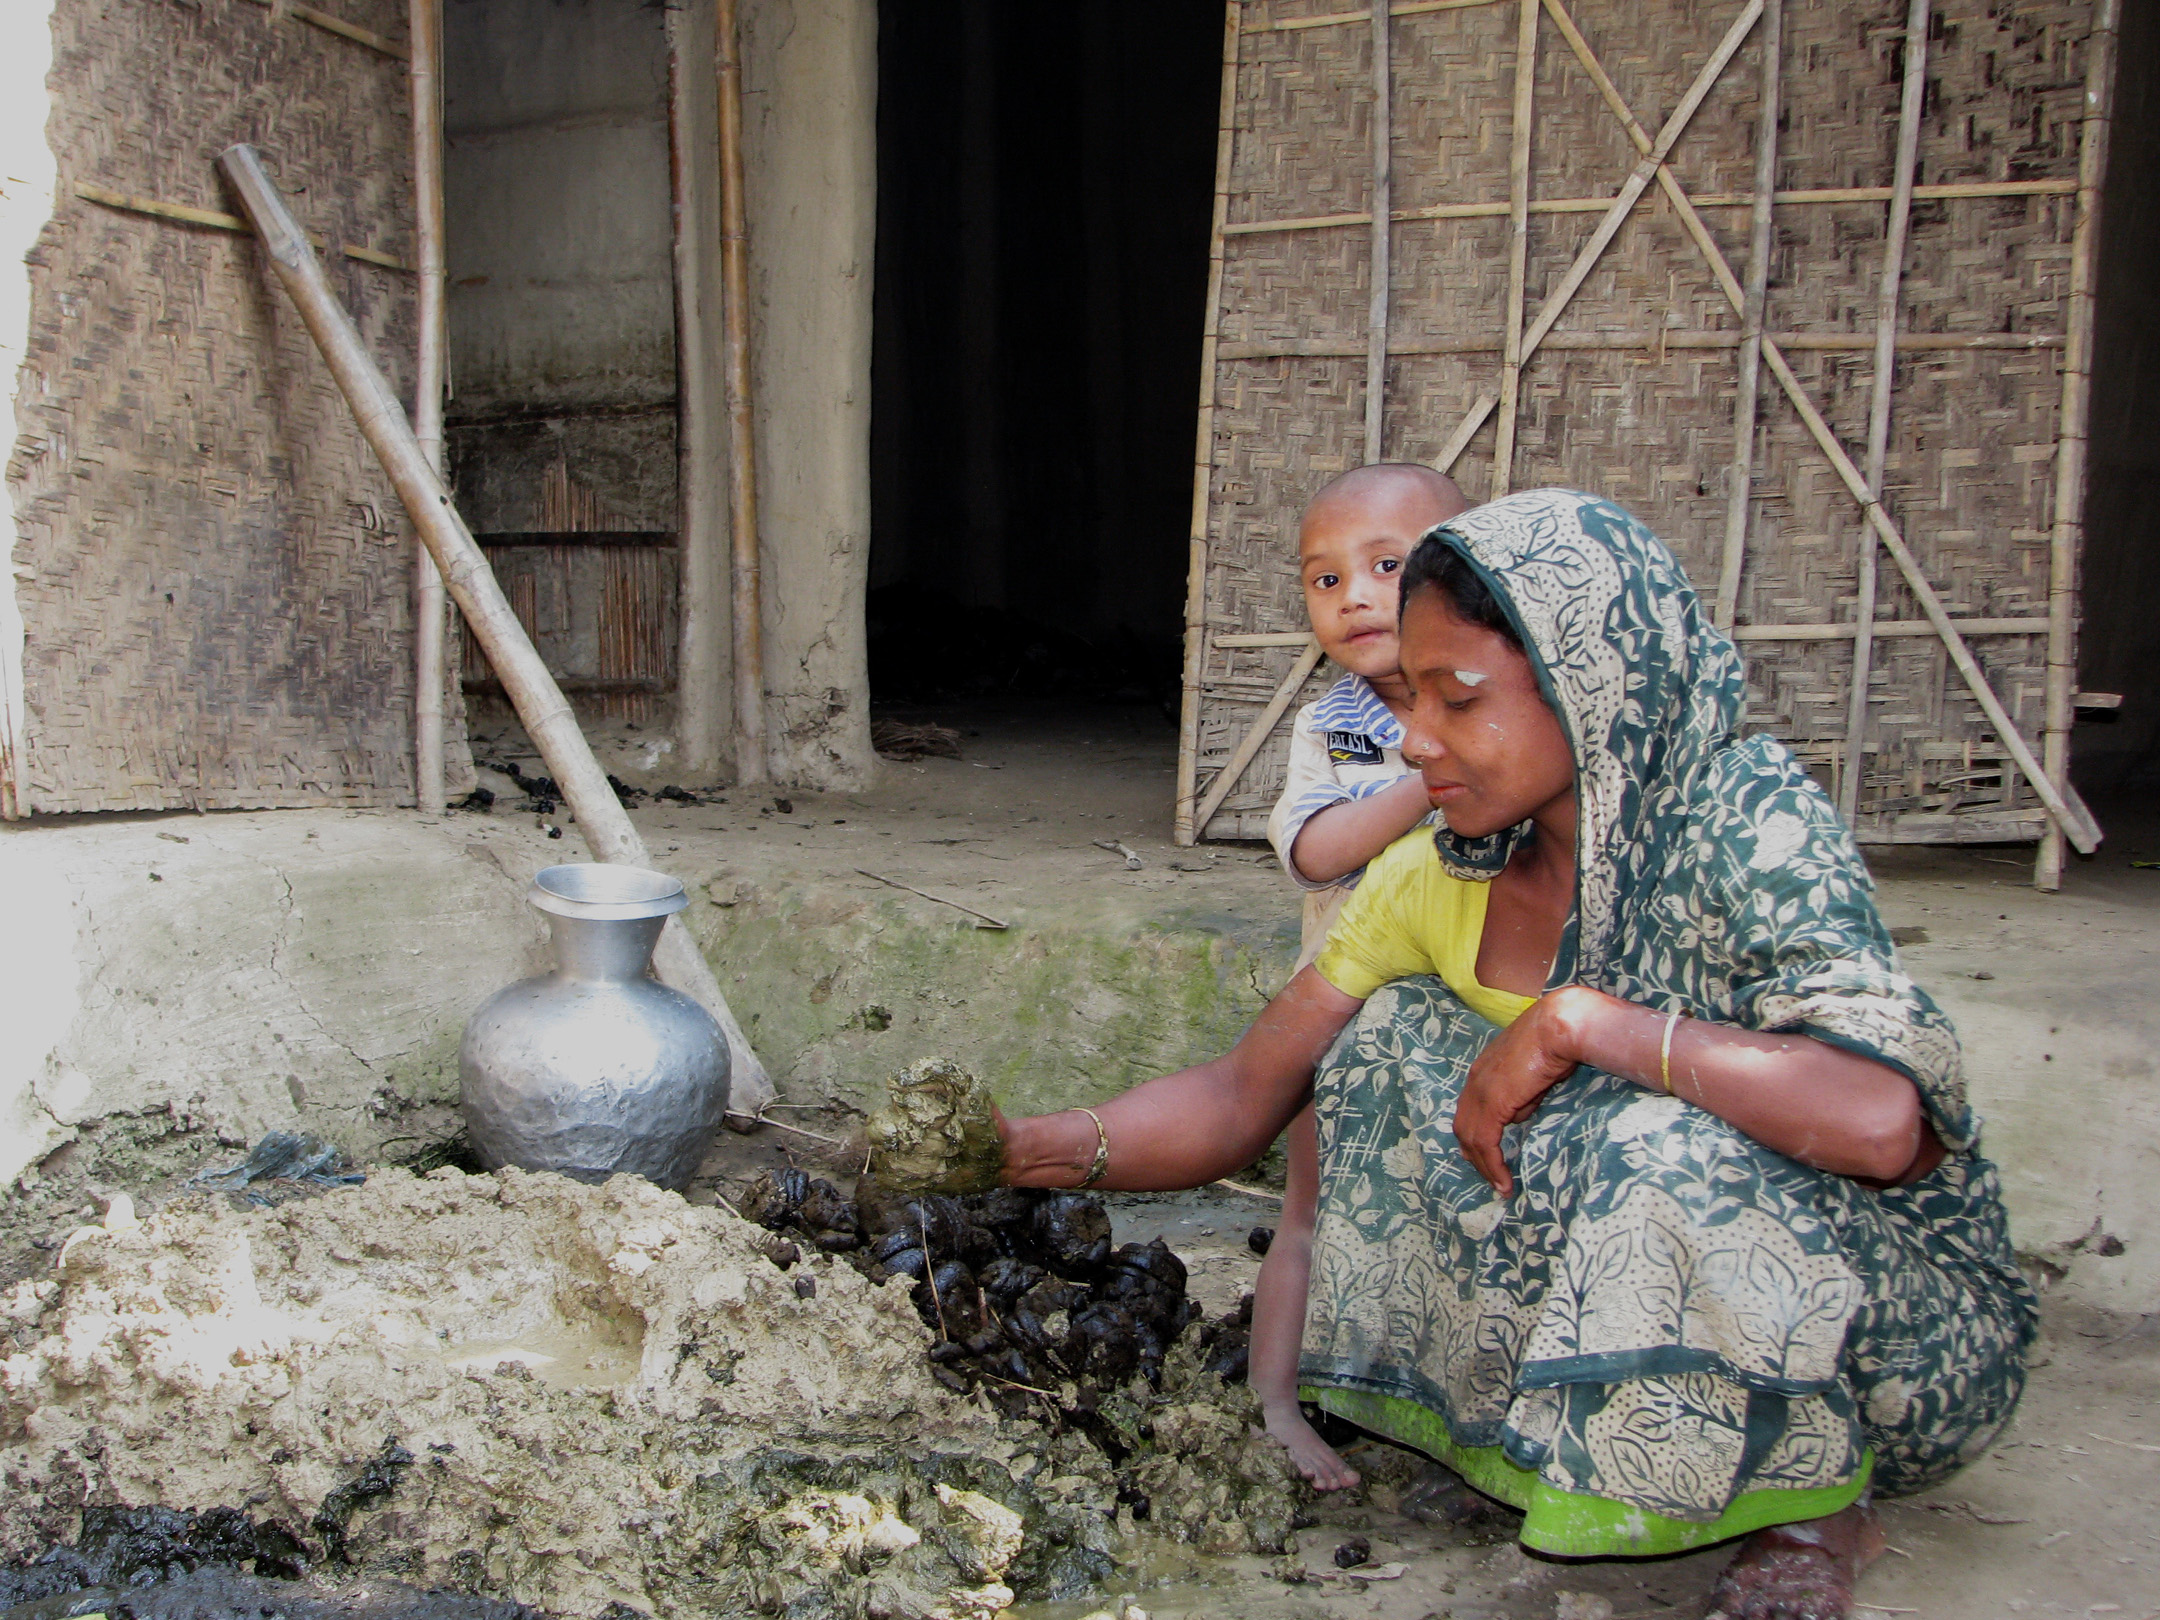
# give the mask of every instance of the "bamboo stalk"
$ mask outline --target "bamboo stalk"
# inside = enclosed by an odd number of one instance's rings
[[[2093,32],[2089,39],[2076,220],[2073,227],[2068,310],[2068,347],[2064,358],[2049,578],[2050,631],[2043,731],[2043,766],[2059,789],[2068,792],[2069,736],[2074,719],[2078,573],[2082,543],[2101,182],[2106,169],[2120,0],[2097,0]],[[2043,893],[2059,890],[2063,865],[2062,829],[2052,825],[2042,839],[2033,882]]]
[[[1914,186],[1912,194],[1914,201],[1969,200],[2075,194],[2076,180],[2038,179],[2018,181],[1953,182]],[[1368,225],[1371,216],[1363,211],[1334,214],[1229,223],[1225,234],[1238,235]],[[1894,194],[1891,186],[1778,190],[1772,200],[1778,206],[1889,202]],[[1392,212],[1394,222],[1412,223],[1510,215],[1509,201],[1450,203]],[[1528,210],[1533,214],[1596,213],[1611,207],[1616,197],[1533,199]],[[1696,208],[1754,208],[1757,192],[1705,194],[1692,197]]]
[[[1721,331],[1663,331],[1647,334],[1616,332],[1550,333],[1540,341],[1539,350],[1657,354],[1667,351],[1738,349],[1746,339],[1743,330]],[[1894,344],[1900,354],[1997,351],[2022,352],[2063,349],[2067,339],[2061,334],[1949,333],[1899,333]],[[1341,339],[1295,339],[1218,344],[1218,359],[1237,360],[1356,357],[1365,349]],[[1874,348],[1873,337],[1845,333],[1767,332],[1761,335],[1790,352],[1870,353]],[[1500,353],[1504,345],[1495,338],[1478,336],[1455,339],[1414,339],[1391,344],[1392,358],[1438,355]]]
[[[77,182],[72,189],[77,197],[117,210],[239,234],[251,233],[247,221],[228,213],[116,192],[87,182]],[[319,233],[307,233],[307,240],[319,250],[337,252],[344,257],[411,274],[416,267],[387,253],[349,243],[334,242]]]
[[[1225,252],[1225,228],[1233,153],[1242,10],[1240,0],[1226,0],[1219,108],[1218,139],[1196,437],[1193,505],[1189,534],[1179,745],[1174,794],[1173,842],[1184,847],[1196,842],[1201,827],[1195,815],[1202,676],[1206,651],[1208,527],[1213,467],[1213,419]]]
[[[1781,98],[1782,0],[1767,0],[1763,18],[1761,91],[1757,130],[1746,305],[1738,351],[1733,462],[1729,472],[1728,509],[1713,622],[1728,631],[1735,621],[1752,499],[1752,481],[1759,400],[1761,341],[1765,326],[1777,163],[1777,137]]]
[[[1858,625],[1848,622],[1734,626],[1727,633],[1735,642],[1846,640],[1856,639]],[[2004,618],[1954,618],[1949,621],[1963,636],[2045,634],[2049,621],[2041,617],[2008,617]],[[1935,634],[1935,625],[1925,618],[1913,620],[1874,620],[1871,633],[1876,639]]]
[[[1498,402],[1498,395],[1489,391],[1480,394],[1432,463],[1435,469],[1444,474],[1450,474],[1454,465]]]
[[[2099,828],[2073,787],[2050,780],[2000,702],[1893,520],[1869,492],[1863,476],[1830,429],[1777,344],[1765,336],[1763,354],[1775,378],[1821,450],[1875,528],[1941,639],[1962,679],[2008,751],[2072,843],[2084,853],[2098,846]],[[1658,168],[1659,185],[1735,314],[1744,312],[1745,292],[1688,195],[1668,166]],[[1648,152],[1652,142],[1585,44],[1574,46],[1639,151]],[[1557,19],[1565,15],[1559,0],[1546,0]]]
[[[543,663],[417,440],[397,401],[251,146],[227,147],[218,165],[241,198],[278,279],[286,288],[376,456],[390,478],[448,587],[564,796],[594,859],[649,867],[650,855],[579,729],[573,711]],[[707,964],[678,916],[669,919],[653,958],[660,978],[706,1005],[726,1034],[732,1063],[731,1103],[753,1114],[772,1098],[771,1081],[741,1032]]]
[[[1195,817],[1198,827],[1203,830],[1259,751],[1323,655],[1317,639],[1307,635],[1307,645],[1238,744],[1231,757],[1211,783]]]
[[[685,768],[700,775],[717,770],[723,753],[730,686],[724,674],[726,637],[717,608],[728,587],[727,541],[721,532],[729,502],[723,474],[724,446],[714,434],[726,410],[715,411],[715,366],[707,324],[705,245],[711,234],[707,194],[694,180],[700,132],[693,112],[688,54],[694,37],[691,11],[675,6],[667,10],[669,163],[676,316],[678,487],[679,494],[678,673],[676,685],[676,737]]]
[[[1371,114],[1372,176],[1367,365],[1365,412],[1365,461],[1376,464],[1384,459],[1384,433],[1392,260],[1390,235],[1392,200],[1391,21],[1387,5],[1375,5],[1371,12],[1373,105]]]
[[[356,43],[386,57],[409,61],[409,50],[384,36],[294,0],[251,0],[255,4],[267,7],[272,13],[272,21],[283,15]]]
[[[414,435],[438,480],[445,472],[443,416],[445,382],[446,306],[441,88],[441,0],[408,0],[417,284],[417,340],[413,416]],[[446,806],[444,734],[446,595],[439,571],[425,544],[416,544],[414,562],[415,632],[415,774],[417,807],[424,813],[441,813]]]
[[[1294,32],[1317,28],[1366,22],[1374,16],[1376,7],[1353,11],[1295,18],[1253,25],[1249,32]],[[1498,0],[1404,0],[1387,8],[1392,17],[1401,17],[1480,7],[1501,2]]]
[[[1511,487],[1522,368],[1525,356],[1523,321],[1525,311],[1532,126],[1537,44],[1538,0],[1520,0],[1510,129],[1508,277],[1503,322],[1502,374],[1497,402],[1498,421],[1488,499],[1506,495]]]
[[[1865,479],[1875,501],[1882,502],[1895,372],[1895,347],[1905,251],[1925,89],[1926,43],[1931,0],[1910,0],[1903,44],[1903,83],[1891,202],[1887,219],[1882,267],[1878,281],[1873,373],[1866,446]],[[1849,825],[1856,823],[1865,770],[1868,707],[1877,587],[1876,549],[1871,532],[1864,530],[1860,538],[1854,619],[1856,632],[1843,764],[1838,781],[1838,806]]]
[[[737,780],[746,786],[769,780],[765,729],[760,561],[749,293],[746,185],[743,148],[741,69],[737,0],[715,0],[721,191],[721,259],[724,288],[722,323],[726,409],[729,433],[728,484],[733,583],[732,598],[733,666]]]

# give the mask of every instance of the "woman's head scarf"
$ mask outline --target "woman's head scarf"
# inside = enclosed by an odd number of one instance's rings
[[[1585,983],[1631,1000],[1756,1028],[1797,1028],[1886,1061],[1914,1078],[1947,1145],[1968,1146],[1977,1127],[1965,1102],[1956,1036],[1938,1006],[1899,972],[1866,869],[1837,810],[1785,747],[1764,735],[1744,736],[1745,668],[1666,546],[1620,506],[1576,491],[1541,489],[1500,498],[1431,531],[1467,559],[1506,611],[1573,748],[1579,804],[1577,903],[1560,945],[1552,983]],[[1490,879],[1531,831],[1528,823],[1477,841],[1436,833],[1442,863],[1462,878]]]

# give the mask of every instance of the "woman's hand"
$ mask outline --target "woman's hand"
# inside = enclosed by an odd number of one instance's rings
[[[1529,1119],[1546,1093],[1582,1063],[1577,1001],[1589,993],[1574,985],[1545,993],[1492,1042],[1473,1063],[1459,1099],[1453,1129],[1466,1158],[1503,1198],[1512,1194],[1514,1179],[1503,1152],[1502,1134],[1506,1126]]]

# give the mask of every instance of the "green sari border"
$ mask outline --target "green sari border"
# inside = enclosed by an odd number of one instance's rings
[[[1562,1557],[1657,1557],[1692,1551],[1775,1525],[1824,1517],[1850,1506],[1865,1493],[1873,1471],[1873,1452],[1865,1452],[1853,1480],[1839,1485],[1787,1490],[1761,1489],[1740,1494],[1714,1522],[1692,1523],[1606,1498],[1561,1490],[1507,1458],[1499,1446],[1466,1447],[1456,1444],[1440,1416],[1402,1397],[1373,1392],[1307,1386],[1299,1389],[1299,1398],[1429,1457],[1456,1472],[1475,1489],[1525,1513],[1519,1541],[1531,1550]]]

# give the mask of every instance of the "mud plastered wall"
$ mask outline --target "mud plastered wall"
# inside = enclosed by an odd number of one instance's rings
[[[77,187],[229,212],[212,164],[227,143],[256,143],[304,225],[326,238],[407,257],[411,243],[408,103],[403,62],[239,0],[110,8],[85,0],[55,0],[48,140],[59,170],[55,209],[30,256],[31,320],[11,463],[18,603],[26,626],[17,812],[393,803],[411,801],[411,539],[399,507],[290,305],[268,279],[250,237],[110,208],[77,195]],[[333,283],[395,387],[409,386],[414,333],[412,277],[332,251],[325,259]],[[389,36],[403,33],[398,0],[350,0],[346,20]]]

